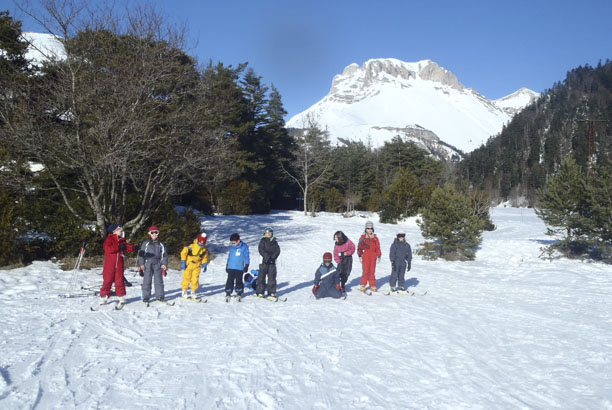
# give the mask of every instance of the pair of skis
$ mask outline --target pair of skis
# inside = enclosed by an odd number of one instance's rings
[[[282,298],[278,297],[270,296],[266,296],[260,295],[262,296],[256,296],[257,299],[265,300],[271,302],[286,302],[287,300],[286,296]]]
[[[113,302],[108,302],[110,303],[100,304],[99,304],[95,306],[90,306],[90,310],[96,312],[94,311],[98,311],[102,310],[103,306],[107,306],[113,304]],[[114,310],[122,310],[123,308],[127,303],[119,302],[118,304],[114,306]]]
[[[424,296],[429,292],[427,291],[426,291],[422,293],[418,293],[414,291],[404,290],[399,290],[397,291],[390,291],[384,292],[384,295],[388,296],[394,294],[412,296]]]
[[[375,292],[369,289],[362,289],[364,290],[360,290],[360,292],[366,295],[371,296],[375,293],[384,294],[382,295],[388,296],[394,294],[412,296],[424,296],[429,292],[427,291],[423,292],[425,293],[418,293],[414,291],[404,290],[397,291]]]

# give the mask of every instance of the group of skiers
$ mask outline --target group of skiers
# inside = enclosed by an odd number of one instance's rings
[[[163,277],[167,276],[168,256],[165,246],[159,239],[160,232],[157,226],[151,226],[148,230],[148,238],[139,245],[127,243],[122,226],[115,224],[108,227],[108,235],[104,243],[105,256],[103,272],[103,283],[100,293],[100,304],[107,303],[114,282],[115,291],[121,305],[125,304],[124,259],[125,252],[138,252],[139,275],[143,278],[142,287],[142,301],[148,304],[151,299],[152,285],[155,289],[154,300],[165,301]],[[360,290],[365,293],[368,284],[371,292],[377,292],[375,272],[377,263],[381,262],[382,250],[372,222],[367,222],[357,246],[341,231],[334,232],[334,253],[324,252],[323,261],[316,271],[312,292],[317,299],[324,297],[342,298],[345,294],[345,287],[352,269],[353,255],[356,251],[363,269],[360,285]],[[241,240],[238,233],[231,234],[229,251],[226,266],[227,280],[225,286],[226,301],[235,293],[239,299],[243,295],[245,284],[255,290],[256,296],[263,298],[277,298],[277,275],[276,262],[280,254],[280,247],[274,235],[273,229],[268,227],[264,231],[257,247],[262,260],[258,268],[249,273],[250,257],[248,245]],[[180,254],[182,274],[181,289],[183,298],[197,300],[196,292],[199,287],[199,277],[202,272],[206,272],[209,261],[206,232],[201,232],[190,245],[184,247]],[[405,290],[405,272],[411,270],[412,250],[405,238],[405,233],[401,232],[396,237],[390,249],[389,256],[392,266],[390,282],[391,292]]]

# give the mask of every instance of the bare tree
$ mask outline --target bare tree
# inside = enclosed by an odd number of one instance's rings
[[[331,166],[331,149],[328,137],[328,132],[320,129],[316,121],[312,116],[308,116],[307,121],[304,128],[296,138],[296,147],[293,153],[295,160],[290,163],[285,163],[281,162],[281,167],[286,174],[297,183],[303,195],[304,201],[304,214],[307,215],[309,206],[308,198],[309,190],[313,187],[323,182],[326,175]]]
[[[164,19],[150,9],[139,9],[128,13],[126,25],[104,8],[104,14],[69,2],[48,1],[44,22],[50,29],[52,22],[66,54],[60,58],[50,58],[43,67],[43,74],[35,78],[24,91],[30,95],[20,108],[20,115],[11,118],[1,137],[3,142],[11,144],[16,154],[41,163],[69,210],[86,223],[95,224],[103,235],[109,221],[122,221],[128,229],[136,230],[148,221],[151,214],[171,197],[202,188],[207,181],[214,178],[217,167],[228,155],[230,142],[221,130],[207,128],[200,119],[207,114],[202,101],[206,84],[193,59],[183,51],[183,33],[165,24]]]

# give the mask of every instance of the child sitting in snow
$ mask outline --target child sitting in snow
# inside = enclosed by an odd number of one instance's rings
[[[312,291],[316,298],[319,299],[325,297],[339,298],[343,296],[340,280],[340,276],[332,262],[333,255],[329,252],[323,254],[323,262],[319,267],[315,273],[314,285]]]

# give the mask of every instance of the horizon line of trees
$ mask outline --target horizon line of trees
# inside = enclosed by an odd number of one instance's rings
[[[246,62],[234,68],[221,63],[201,65],[185,51],[184,32],[171,26],[150,7],[134,8],[122,19],[109,8],[102,17],[86,7],[47,0],[45,26],[57,35],[64,47],[65,56],[48,55],[40,68],[24,59],[27,46],[21,35],[21,23],[12,19],[7,11],[0,14],[0,47],[7,52],[0,56],[1,83],[0,112],[0,188],[2,243],[7,245],[0,253],[0,263],[70,253],[83,241],[100,244],[110,223],[123,222],[129,238],[141,238],[149,223],[167,219],[175,242],[190,241],[199,228],[194,217],[172,213],[177,205],[226,214],[268,213],[271,208],[291,209],[300,205],[314,216],[319,211],[342,212],[364,210],[380,212],[382,222],[393,222],[416,214],[426,205],[435,189],[447,181],[448,169],[417,146],[398,137],[376,149],[355,142],[331,147],[328,134],[313,119],[301,130],[286,129],[281,95],[272,84],[269,88]],[[32,171],[32,164],[41,164],[41,171]]]

